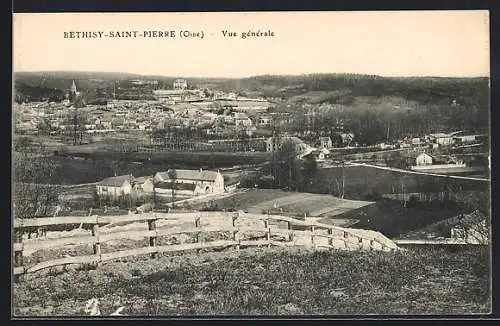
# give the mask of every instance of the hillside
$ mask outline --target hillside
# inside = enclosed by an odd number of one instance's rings
[[[67,90],[71,84],[72,80],[76,80],[78,88],[85,89],[96,87],[103,88],[112,87],[113,83],[123,81],[134,79],[153,80],[157,80],[160,87],[171,88],[174,79],[181,77],[171,76],[147,75],[113,72],[90,72],[68,71],[50,71],[48,72],[18,72],[14,73],[14,78],[16,85],[41,86],[49,88],[53,88]],[[228,79],[218,78],[189,78],[190,85],[194,87],[205,87],[210,86],[216,88],[223,84]]]
[[[261,249],[170,255],[154,260],[137,258],[106,264],[94,270],[78,269],[58,272],[53,271],[14,285],[13,303],[15,316],[83,316],[86,301],[92,298],[99,298],[101,314],[106,315],[124,305],[123,314],[127,316],[254,315],[345,315],[384,314],[389,315],[422,314],[439,315],[487,313],[491,311],[489,264],[489,251],[487,247],[471,247],[456,251],[447,251],[443,249],[417,249],[395,253],[369,252],[314,252],[302,250]]]
[[[333,103],[341,99],[345,101],[349,98],[361,96],[392,96],[401,97],[411,101],[417,101],[423,103],[438,103],[443,101],[449,104],[454,98],[458,102],[487,104],[489,89],[488,78],[453,78],[431,77],[383,77],[371,75],[343,74],[316,74],[312,75],[284,76],[258,76],[238,79],[230,78],[189,78],[189,84],[193,87],[205,87],[209,86],[227,91],[248,92],[270,97],[283,97],[288,98],[310,92],[329,92],[324,100]],[[83,89],[91,87],[105,87],[115,81],[135,79],[157,80],[169,88],[175,77],[123,73],[93,72],[18,72],[14,74],[16,83],[32,86],[40,86],[59,89],[67,89],[73,79],[79,81],[79,87]]]

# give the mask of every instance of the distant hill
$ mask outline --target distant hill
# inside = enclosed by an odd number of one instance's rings
[[[445,100],[449,102],[454,99],[461,101],[487,100],[489,96],[489,86],[488,78],[453,78],[431,77],[383,77],[372,75],[342,74],[315,74],[311,75],[289,76],[261,76],[227,81],[220,85],[226,89],[238,89],[246,91],[257,91],[266,96],[273,96],[286,98],[310,92],[318,92],[335,91],[339,94],[333,94],[325,101],[334,103],[339,99],[348,97],[367,96],[399,96],[411,100],[427,103]]]
[[[71,84],[72,80],[76,80],[78,88],[84,89],[97,87],[101,88],[112,87],[114,82],[122,82],[134,79],[153,80],[159,80],[160,87],[171,88],[174,80],[177,78],[182,78],[182,76],[174,76],[144,75],[127,73],[111,72],[90,72],[68,71],[51,71],[49,72],[18,72],[14,73],[14,79],[17,84],[23,84],[31,86],[37,86],[61,89],[68,89]],[[228,80],[223,78],[189,78],[189,84],[194,87],[207,86],[218,87]]]
[[[267,75],[244,78],[189,78],[188,82],[191,87],[207,87],[229,91],[257,94],[264,96],[287,98],[311,92],[334,92],[338,94],[330,94],[324,101],[335,103],[338,99],[359,96],[398,96],[425,103],[444,100],[473,101],[488,99],[489,95],[489,83],[486,77],[476,78],[411,77],[383,77],[372,75],[344,74],[312,74],[293,76],[281,75],[277,76]],[[112,86],[114,82],[124,81],[132,79],[159,80],[160,87],[170,88],[176,76],[143,75],[126,73],[106,72],[77,72],[55,71],[51,72],[16,72],[14,76],[16,84],[67,90],[72,80],[76,80],[79,88],[104,88]]]

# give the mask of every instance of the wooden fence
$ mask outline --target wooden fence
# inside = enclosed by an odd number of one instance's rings
[[[72,216],[26,219],[14,219],[14,229],[15,237],[13,245],[14,257],[14,274],[17,281],[23,275],[51,267],[75,264],[90,264],[98,267],[104,262],[126,257],[149,254],[152,258],[157,257],[159,253],[212,248],[232,247],[237,248],[253,246],[306,246],[354,250],[379,250],[390,251],[398,249],[396,244],[378,232],[365,230],[343,228],[325,224],[294,219],[286,216],[249,214],[241,212],[219,212],[163,213],[149,212],[151,213],[117,216],[99,216],[95,215],[86,217]],[[93,245],[93,255],[66,257],[41,262],[31,266],[25,266],[23,262],[23,250],[35,250],[72,245]],[[82,224],[93,225],[91,235],[78,235],[42,240],[35,240],[23,243],[23,233],[30,229],[59,224]],[[133,238],[134,237],[149,238],[149,245],[145,247],[102,253],[100,245],[108,240]],[[104,233],[99,229],[103,224],[147,222],[148,230],[132,230]],[[157,245],[158,236],[172,235],[176,234],[194,234],[197,242],[171,245]],[[231,240],[204,241],[204,234],[208,232],[228,232],[231,236]],[[191,224],[192,227],[177,228],[167,227],[157,228],[158,220],[168,220]],[[209,222],[216,217],[223,217],[232,222],[221,226],[202,225],[201,221]],[[264,226],[244,226],[242,220],[253,220]],[[262,237],[254,237],[250,240],[241,239],[244,233],[253,235],[261,233]],[[270,227],[277,222],[286,224],[286,228]],[[300,243],[294,242],[295,236],[308,241]],[[318,239],[327,239],[326,243]],[[304,230],[296,230],[297,226]]]

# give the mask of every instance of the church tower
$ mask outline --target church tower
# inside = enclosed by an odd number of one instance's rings
[[[76,85],[74,80],[73,79],[72,84],[70,90],[71,92],[76,93],[77,91]]]
[[[73,103],[76,99],[78,93],[77,90],[76,85],[74,79],[70,87],[69,96],[70,103],[71,102]]]

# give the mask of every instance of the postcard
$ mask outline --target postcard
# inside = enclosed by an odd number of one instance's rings
[[[124,318],[304,316],[336,318],[344,316],[485,315],[491,313],[491,189],[489,12],[480,11],[385,11],[125,13],[13,13],[12,190],[12,318],[101,317]]]

